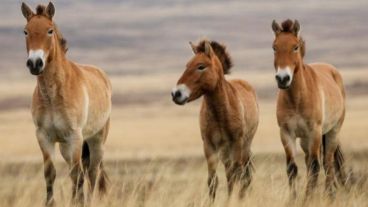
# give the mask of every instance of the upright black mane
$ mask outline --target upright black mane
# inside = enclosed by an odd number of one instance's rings
[[[210,41],[210,44],[214,52],[219,59],[222,65],[224,74],[229,74],[231,73],[231,69],[233,65],[231,58],[228,52],[227,51],[225,46],[215,41]],[[197,49],[197,51],[200,52],[205,52],[205,42],[209,40],[203,40],[198,44]]]

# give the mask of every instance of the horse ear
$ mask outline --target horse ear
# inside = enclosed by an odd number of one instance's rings
[[[213,53],[212,47],[209,41],[205,41],[204,44],[204,50],[205,54],[209,57],[211,57]]]
[[[293,34],[298,37],[299,35],[300,29],[300,25],[298,21],[299,20],[295,20],[294,22],[293,29]]]
[[[194,54],[197,54],[198,50],[197,52],[197,47],[190,41],[189,43],[191,47]]]
[[[23,2],[21,6],[21,10],[23,15],[27,20],[28,21],[34,14],[32,10],[30,9],[28,5],[27,5]]]
[[[277,20],[273,20],[272,25],[272,29],[276,36],[277,35],[280,33],[281,33],[282,30],[280,26],[276,21]]]
[[[46,9],[46,15],[51,19],[52,19],[55,13],[55,8],[53,3],[51,2],[50,1]]]

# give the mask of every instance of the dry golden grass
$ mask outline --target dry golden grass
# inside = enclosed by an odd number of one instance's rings
[[[154,207],[158,206],[195,207],[208,206],[208,201],[206,181],[206,165],[202,158],[186,158],[184,159],[164,159],[142,160],[110,161],[106,164],[111,183],[107,196],[101,200],[94,196],[92,206],[100,207],[127,206],[141,206]],[[290,204],[290,199],[283,155],[275,154],[257,154],[255,160],[256,171],[252,185],[244,200],[238,201],[236,194],[228,199],[225,178],[222,165],[219,170],[220,183],[216,200],[213,206],[271,206],[275,207]],[[0,164],[0,170],[2,177],[0,192],[0,206],[42,206],[45,197],[42,165],[38,163],[20,162],[22,163],[6,163]],[[307,206],[334,206],[338,207],[353,206],[368,206],[368,191],[367,168],[366,164],[368,153],[361,153],[349,154],[347,161],[349,166],[353,167],[358,184],[349,189],[339,188],[336,200],[331,202],[323,193],[324,179],[323,173],[321,173],[320,180],[315,196]],[[57,164],[58,176],[55,186],[55,198],[58,206],[69,206],[71,189],[71,184],[65,164]],[[298,196],[293,206],[301,206],[304,197],[305,183],[305,168],[301,156],[297,159],[300,167],[298,183]]]

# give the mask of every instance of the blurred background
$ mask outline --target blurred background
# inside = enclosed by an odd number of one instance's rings
[[[284,152],[280,143],[275,113],[276,85],[274,78],[272,43],[274,37],[271,28],[271,22],[275,18],[279,23],[287,18],[298,19],[301,25],[301,33],[305,40],[307,49],[305,62],[326,62],[334,65],[342,72],[347,91],[347,116],[341,134],[341,140],[346,151],[368,151],[368,29],[367,25],[368,13],[368,0],[345,1],[317,0],[305,1],[283,0],[234,1],[160,0],[128,0],[124,1],[112,0],[99,1],[95,0],[83,1],[59,0],[53,1],[57,10],[54,19],[68,43],[68,58],[76,62],[96,65],[104,69],[109,75],[113,84],[113,105],[111,130],[106,146],[106,159],[129,158],[202,156],[202,143],[199,131],[199,100],[184,106],[177,106],[171,102],[170,91],[184,70],[186,62],[193,56],[188,41],[196,42],[204,37],[221,42],[226,45],[234,61],[233,73],[228,77],[246,79],[256,88],[259,98],[261,114],[261,122],[252,147],[255,153]],[[31,75],[25,65],[26,53],[23,29],[26,22],[21,13],[21,1],[2,0],[0,10],[0,157],[2,161],[24,160],[41,161],[41,154],[38,147],[29,108],[33,89],[36,84],[36,77]],[[48,1],[25,1],[33,9],[40,3],[48,4]]]

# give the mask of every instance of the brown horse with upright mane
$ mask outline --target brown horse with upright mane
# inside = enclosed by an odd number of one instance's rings
[[[83,203],[84,199],[83,193],[84,171],[87,171],[92,190],[96,187],[102,192],[106,191],[107,178],[102,166],[103,146],[106,140],[109,128],[109,120],[111,108],[111,84],[103,71],[93,66],[81,65],[68,60],[66,56],[66,43],[52,19],[55,12],[54,5],[50,2],[47,7],[41,5],[37,6],[35,14],[24,2],[21,8],[23,14],[27,21],[24,31],[28,55],[27,66],[32,74],[37,76],[37,85],[34,91],[31,110],[36,130],[36,134],[43,156],[47,195],[46,205],[54,204],[53,193],[53,187],[56,175],[56,171],[53,162],[55,143],[59,143],[61,153],[71,170],[70,174],[73,182],[73,202]]]
[[[200,115],[200,123],[201,133],[203,141],[204,151],[208,166],[208,182],[209,192],[211,200],[215,198],[218,182],[218,178],[216,174],[216,169],[220,158],[225,167],[229,194],[232,192],[235,183],[240,183],[240,188],[239,195],[242,197],[250,183],[252,176],[251,143],[257,129],[258,123],[258,108],[255,91],[245,80],[235,80],[227,81],[224,74],[229,74],[232,64],[230,57],[224,46],[214,41],[203,40],[196,46],[191,44],[195,56],[187,63],[185,71],[172,92],[172,96],[173,100],[176,104],[183,105],[204,95]]]
[[[344,160],[338,138],[339,133],[345,117],[345,93],[342,78],[338,71],[332,65],[320,63],[310,64],[304,64],[303,59],[305,52],[305,43],[299,33],[300,27],[298,21],[286,20],[280,25],[273,20],[272,26],[275,36],[273,44],[274,54],[274,66],[276,70],[276,78],[278,86],[280,89],[277,100],[277,117],[282,143],[285,149],[287,165],[287,172],[289,179],[289,184],[295,196],[296,192],[294,181],[297,175],[297,166],[295,162],[296,148],[295,140],[298,136],[301,140],[301,146],[305,154],[305,160],[308,171],[308,180],[306,193],[307,197],[312,192],[316,185],[320,168],[320,159],[323,158],[323,165],[326,172],[326,189],[330,196],[334,196],[335,192],[335,178],[337,177],[341,184],[346,184],[347,179],[343,164]]]

